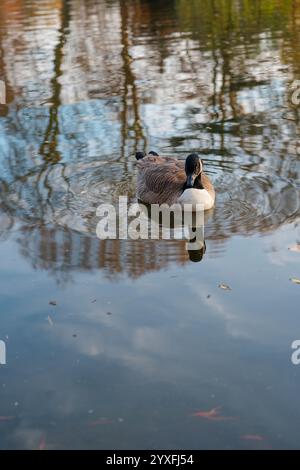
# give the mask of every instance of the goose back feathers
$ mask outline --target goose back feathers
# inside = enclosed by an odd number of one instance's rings
[[[171,157],[161,157],[153,152],[143,157],[139,154],[138,162],[137,195],[138,199],[148,204],[166,204],[171,205],[178,202],[195,204],[200,203],[204,203],[204,209],[209,209],[214,205],[215,197],[215,192],[212,184],[207,175],[203,171],[201,174],[202,189],[190,188],[185,189],[187,178],[184,161],[177,160]]]

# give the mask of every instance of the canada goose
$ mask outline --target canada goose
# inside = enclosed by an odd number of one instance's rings
[[[175,203],[190,204],[195,208],[196,204],[203,204],[205,210],[209,210],[214,206],[215,198],[215,190],[209,178],[203,171],[203,164],[198,155],[194,153],[188,156],[185,162],[177,160],[171,157],[161,157],[156,152],[151,152],[147,155],[139,151],[136,155],[138,163],[137,195],[138,199],[147,204],[166,204],[171,205]]]

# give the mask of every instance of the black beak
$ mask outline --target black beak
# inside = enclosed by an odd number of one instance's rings
[[[193,174],[189,174],[191,175],[187,175],[187,179],[186,186],[187,189],[195,187],[194,186],[194,184],[196,176]]]

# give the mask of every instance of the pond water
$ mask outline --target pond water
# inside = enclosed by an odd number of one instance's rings
[[[291,363],[292,342],[300,338],[300,286],[290,280],[300,278],[300,197],[299,166],[300,108],[293,84],[300,79],[300,0],[98,0],[0,0],[0,79],[6,83],[6,103],[0,106],[0,335],[6,346],[6,365],[0,365],[0,449],[208,449],[299,448],[300,409],[299,404],[300,368]],[[99,240],[96,235],[96,209],[101,202],[115,203],[120,195],[135,199],[136,168],[134,154],[138,151],[153,150],[182,159],[197,150],[217,190],[216,206],[205,225],[206,250],[200,262],[191,262],[184,240]],[[227,284],[231,291],[218,287]]]

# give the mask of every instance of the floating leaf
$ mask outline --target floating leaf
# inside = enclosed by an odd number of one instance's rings
[[[293,252],[296,252],[300,253],[300,244],[295,244],[297,245],[293,245],[288,248],[289,250]]]
[[[239,437],[243,440],[254,441],[261,442],[265,440],[263,436],[258,435],[254,435],[248,434],[250,435],[243,435]]]
[[[218,287],[223,290],[231,291],[232,290],[230,286],[226,284],[222,283],[218,285]]]
[[[14,419],[14,417],[12,416],[0,416],[0,422],[3,421],[10,421]]]
[[[290,278],[290,280],[292,283],[300,285],[300,279],[294,278]]]
[[[46,445],[46,441],[44,436],[43,436],[39,444],[39,450],[45,450]]]
[[[94,426],[110,424],[114,421],[111,420],[106,418],[101,418],[99,419],[91,422],[90,421],[89,426],[95,427]]]
[[[234,420],[237,418],[229,416],[225,416],[221,415],[220,411],[221,407],[217,407],[207,411],[199,411],[195,413],[192,414],[192,416],[197,417],[203,418],[208,420],[217,421],[221,421]]]

